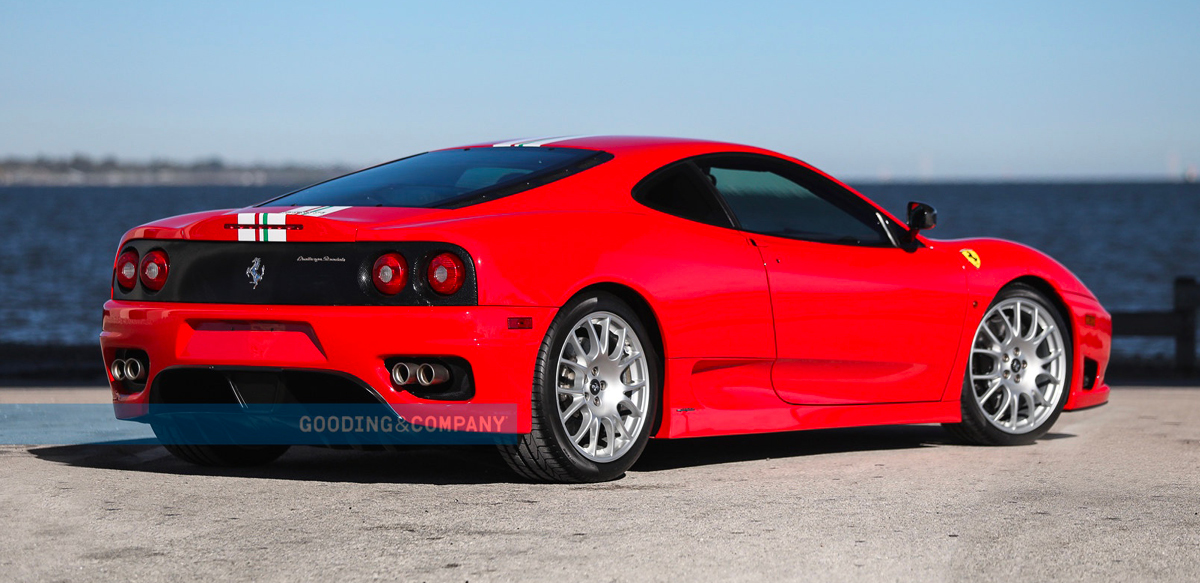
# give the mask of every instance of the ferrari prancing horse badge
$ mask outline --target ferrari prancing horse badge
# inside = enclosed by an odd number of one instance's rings
[[[960,252],[965,257],[968,262],[976,268],[980,268],[981,263],[979,255],[975,251],[971,249],[961,249]]]

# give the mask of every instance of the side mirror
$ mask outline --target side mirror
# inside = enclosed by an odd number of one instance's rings
[[[909,230],[908,235],[909,241],[914,240],[918,232],[922,230],[932,229],[936,226],[937,218],[937,211],[930,205],[915,201],[910,201],[907,206],[907,225]]]

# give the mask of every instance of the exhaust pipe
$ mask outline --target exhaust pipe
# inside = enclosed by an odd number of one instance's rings
[[[133,381],[138,381],[142,379],[146,371],[144,366],[141,361],[136,358],[130,358],[125,360],[124,365],[124,371],[126,379]]]
[[[418,381],[418,374],[419,368],[417,364],[402,362],[393,366],[391,370],[391,378],[393,383],[398,386],[403,386],[411,384]]]
[[[445,382],[450,378],[449,370],[444,366],[440,364],[422,363],[417,370],[417,380],[423,386],[428,386]]]
[[[146,376],[147,370],[147,365],[138,358],[128,358],[126,359],[115,359],[111,365],[110,372],[113,378],[117,381],[140,381]]]
[[[117,381],[125,381],[125,361],[121,359],[115,359],[111,366],[110,372],[113,378]]]

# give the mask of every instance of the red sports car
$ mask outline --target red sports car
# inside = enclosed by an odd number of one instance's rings
[[[940,241],[921,235],[937,221],[933,207],[913,201],[904,223],[851,188],[797,159],[750,146],[669,138],[590,136],[489,143],[423,153],[316,184],[252,207],[171,217],[135,228],[123,236],[114,265],[111,300],[105,303],[101,341],[118,417],[140,419],[152,403],[377,403],[407,412],[418,406],[505,406],[515,416],[505,425],[467,425],[465,431],[501,431],[515,438],[499,447],[510,466],[527,479],[594,482],[618,477],[637,460],[649,438],[678,438],[885,424],[940,423],[967,442],[1000,445],[1029,443],[1047,433],[1061,412],[1104,404],[1112,319],[1088,289],[1062,265],[1027,246],[990,239]],[[281,455],[287,445],[182,443],[163,440],[175,455],[202,464],[263,464]],[[405,422],[437,424],[414,415]]]

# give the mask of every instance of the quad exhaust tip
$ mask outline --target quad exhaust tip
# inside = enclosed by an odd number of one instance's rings
[[[130,358],[125,360],[124,365],[124,369],[125,375],[128,380],[135,381],[141,380],[145,373],[145,368],[141,361],[135,358]]]
[[[401,362],[392,366],[391,371],[392,382],[399,387],[410,385],[415,383],[426,387],[447,382],[450,378],[450,370],[442,364],[432,363],[423,363]]]
[[[418,365],[414,363],[401,362],[393,366],[391,370],[391,377],[394,384],[398,386],[405,386],[417,382],[417,377]]]
[[[139,381],[143,379],[146,373],[147,366],[140,360],[136,358],[130,358],[126,359],[117,359],[113,361],[110,370],[112,377],[117,381]]]
[[[449,370],[444,366],[440,364],[422,363],[417,370],[417,378],[419,383],[423,386],[429,386],[446,382],[450,377]]]

